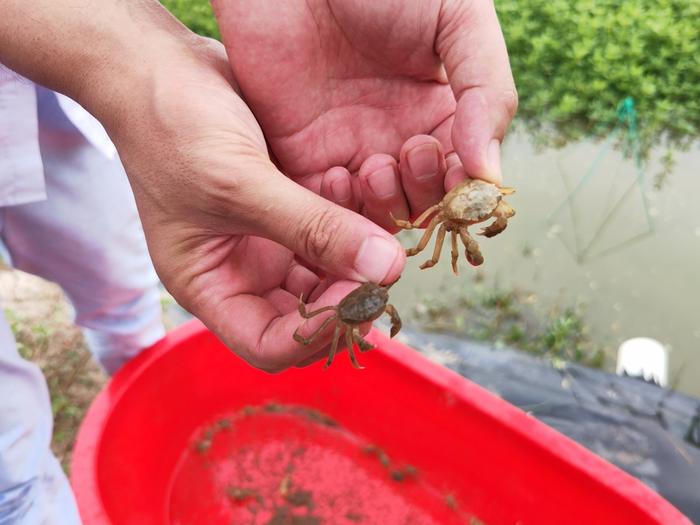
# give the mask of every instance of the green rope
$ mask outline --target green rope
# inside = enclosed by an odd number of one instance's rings
[[[627,97],[617,105],[615,122],[603,144],[583,176],[556,209],[549,215],[547,222],[552,223],[555,216],[559,214],[565,206],[569,206],[572,222],[574,228],[575,258],[580,262],[588,257],[599,235],[610,226],[611,219],[616,216],[625,200],[632,195],[632,191],[636,185],[640,192],[648,231],[628,239],[613,247],[605,249],[602,253],[610,253],[630,244],[634,240],[645,237],[653,232],[654,228],[645,187],[644,172],[640,149],[640,144],[637,115],[633,97]],[[581,250],[580,233],[576,225],[574,207],[574,198],[580,190],[597,171],[601,162],[615,143],[619,143],[621,138],[623,142],[623,155],[632,157],[636,173],[634,180],[605,216],[603,217],[600,225],[588,244]],[[604,209],[609,208],[607,203]],[[611,198],[612,194],[607,195]]]

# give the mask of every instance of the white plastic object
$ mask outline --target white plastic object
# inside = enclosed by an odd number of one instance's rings
[[[666,386],[668,379],[668,349],[661,343],[655,339],[644,337],[636,337],[625,341],[619,346],[617,357],[617,363],[616,374],[621,375],[626,374],[631,376],[642,377],[646,380],[653,381],[662,386]]]

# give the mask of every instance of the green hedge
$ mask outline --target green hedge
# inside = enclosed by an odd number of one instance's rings
[[[209,0],[160,0],[163,5],[168,9],[193,31],[199,34],[215,38],[220,40],[220,35],[216,21],[213,14]]]
[[[603,137],[615,117],[615,107],[627,96],[633,96],[637,110],[642,155],[647,156],[652,146],[664,145],[669,149],[683,149],[700,136],[700,0],[496,0],[521,100],[518,117],[538,139],[546,144],[560,145],[588,136]]]
[[[526,126],[536,140],[544,144],[559,146],[586,137],[603,137],[614,123],[616,106],[627,96],[633,97],[637,107],[642,154],[646,156],[653,145],[663,145],[671,149],[683,148],[700,136],[700,0],[522,0],[495,0],[508,45],[513,70],[520,96],[520,107],[517,121]],[[208,0],[165,0],[164,4],[196,32],[219,38]]]

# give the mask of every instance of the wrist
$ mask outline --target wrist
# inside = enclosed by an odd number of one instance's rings
[[[52,0],[6,0],[0,20],[0,61],[20,74],[42,85],[65,94],[80,103],[108,127],[113,120],[118,120],[129,107],[142,98],[152,76],[156,70],[176,56],[186,54],[197,38],[174,18],[156,0],[143,0],[135,2],[85,0],[79,7]]]
[[[110,134],[137,119],[145,118],[153,102],[158,85],[163,83],[169,77],[174,65],[189,60],[199,38],[184,27],[159,5],[145,9],[146,13],[131,14],[127,23],[113,26],[111,38],[103,44],[99,52],[100,58],[86,60],[86,66],[76,78],[67,94],[76,100],[101,121]]]

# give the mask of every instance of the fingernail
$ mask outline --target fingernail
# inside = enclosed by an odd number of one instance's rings
[[[488,144],[487,155],[489,174],[495,183],[500,183],[502,179],[501,170],[500,147],[500,141],[494,139]]]
[[[436,176],[439,168],[438,148],[431,143],[426,145],[418,146],[410,150],[407,154],[407,162],[410,170],[414,177],[419,180],[424,180],[432,178]]]
[[[344,177],[339,177],[331,182],[331,190],[333,197],[336,202],[345,202],[350,200],[352,194],[351,185],[349,180],[346,176]]]
[[[381,283],[388,276],[395,264],[397,259],[402,256],[403,250],[398,243],[379,236],[370,236],[364,240],[357,254],[355,261],[355,269],[359,274],[370,282]]]
[[[396,194],[396,174],[394,166],[388,166],[379,169],[368,176],[367,181],[371,190],[377,198],[382,199],[390,198]]]

